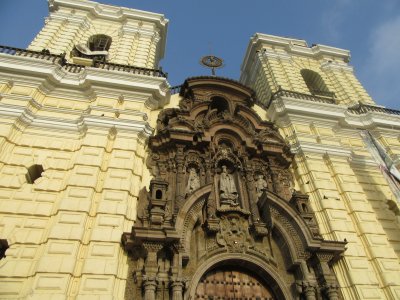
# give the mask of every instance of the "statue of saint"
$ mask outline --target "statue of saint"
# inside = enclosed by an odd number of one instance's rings
[[[258,174],[260,175],[257,175],[257,179],[255,183],[256,193],[257,191],[257,197],[260,198],[264,191],[267,190],[267,183],[262,174]]]
[[[200,187],[200,179],[197,173],[195,167],[194,169],[193,167],[189,169],[189,176],[185,192],[186,192],[186,195],[188,195],[192,193]]]
[[[219,189],[221,204],[229,204],[238,205],[238,194],[232,174],[229,174],[226,166],[222,164],[222,171],[220,175],[219,184]]]

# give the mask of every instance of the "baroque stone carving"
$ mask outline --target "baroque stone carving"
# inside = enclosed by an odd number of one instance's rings
[[[200,187],[200,179],[195,168],[191,167],[189,171],[189,176],[185,192],[187,194],[185,195],[190,195],[192,193]]]
[[[272,123],[262,120],[252,108],[255,100],[253,91],[237,82],[217,77],[198,77],[186,80],[180,91],[181,100],[178,108],[169,108],[161,111],[158,118],[156,134],[149,138],[148,147],[150,152],[147,164],[153,177],[149,190],[142,188],[138,201],[138,217],[131,231],[122,235],[122,243],[132,259],[130,272],[134,276],[129,283],[131,294],[126,296],[139,300],[159,299],[178,300],[194,298],[200,278],[205,270],[235,265],[247,272],[257,271],[266,279],[266,284],[276,300],[309,297],[335,299],[335,278],[327,266],[339,258],[344,249],[344,243],[325,241],[319,235],[312,210],[308,205],[307,196],[293,191],[293,180],[289,167],[293,157],[283,139]],[[287,290],[288,285],[298,286],[297,290]],[[313,268],[313,272],[307,271],[307,263]],[[306,278],[307,284],[298,284]]]
[[[258,199],[259,198],[260,198],[264,191],[266,191],[268,186],[267,182],[262,174],[258,174],[257,177],[257,181],[256,179],[255,186]]]
[[[248,227],[248,223],[243,217],[238,214],[234,213],[230,213],[221,217],[219,225],[220,229],[216,236],[217,243],[221,246],[225,246],[229,252],[245,252],[248,248],[252,247],[252,239],[249,233]]]

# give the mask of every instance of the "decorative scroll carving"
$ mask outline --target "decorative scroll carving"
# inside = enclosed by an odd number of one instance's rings
[[[285,144],[285,143],[283,139],[275,128],[272,128],[268,127],[255,134],[254,139],[257,141],[267,143],[272,143]]]

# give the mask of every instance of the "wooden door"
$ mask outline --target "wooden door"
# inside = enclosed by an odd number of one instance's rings
[[[201,279],[197,287],[195,298],[197,300],[203,299],[212,300],[273,300],[275,299],[272,294],[256,275],[236,269],[230,268],[219,268],[206,273]]]

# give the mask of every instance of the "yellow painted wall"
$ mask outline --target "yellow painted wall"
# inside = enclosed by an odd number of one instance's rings
[[[127,256],[120,245],[122,233],[130,231],[136,217],[136,206],[140,190],[148,186],[150,175],[145,163],[147,158],[147,140],[155,127],[157,111],[169,100],[168,84],[165,78],[90,67],[74,73],[58,65],[37,57],[14,56],[0,53],[0,239],[8,242],[6,257],[0,260],[0,299],[123,299],[128,272]],[[85,0],[67,1],[49,1],[50,14],[43,28],[29,46],[28,50],[41,51],[46,48],[53,54],[66,53],[67,62],[78,63],[69,55],[75,44],[84,43],[94,34],[105,34],[113,38],[107,62],[155,69],[164,52],[167,22],[163,15],[110,6]],[[41,165],[45,171],[32,183],[27,182],[26,174],[31,165]]]
[[[399,134],[400,120],[388,114],[366,115],[358,116],[347,114],[346,109],[360,101],[365,104],[376,105],[354,75],[353,71],[343,57],[317,54],[318,47],[306,48],[303,41],[302,46],[293,46],[287,38],[260,35],[259,40],[251,42],[242,69],[242,81],[255,89],[259,100],[263,103],[269,103],[272,94],[280,88],[298,93],[311,94],[300,72],[303,68],[319,73],[329,90],[336,94],[336,104],[322,105],[318,103],[298,98],[286,99],[277,98],[268,108],[267,118],[275,122],[280,128],[281,132],[295,153],[295,160],[292,166],[295,188],[309,195],[312,209],[315,213],[322,236],[327,239],[348,242],[344,257],[334,267],[340,286],[340,290],[344,299],[400,299],[400,218],[399,203],[361,136],[361,129],[370,129],[395,162],[400,151]],[[380,125],[385,119],[395,125]],[[330,51],[342,55],[343,50],[337,49]]]
[[[24,124],[21,120],[2,117],[0,131],[0,237],[7,240],[10,245],[5,258],[0,261],[0,298],[22,298],[31,297],[41,299],[51,297],[107,295],[114,298],[123,298],[127,272],[126,255],[120,246],[122,232],[129,232],[136,215],[136,203],[143,176],[148,176],[144,167],[145,151],[145,139],[130,132],[119,132],[112,128],[88,128],[82,134],[54,129],[39,128]],[[77,119],[87,106],[72,100],[44,97],[42,103],[58,108],[62,100],[68,104],[69,109],[76,109],[79,115],[72,115],[62,112],[51,114],[55,118]],[[41,164],[44,169],[43,175],[32,184],[27,184],[25,176],[28,167],[34,164]],[[24,89],[26,94],[35,94],[34,90],[15,85],[11,90],[22,92]],[[12,101],[4,94],[1,103],[24,104]],[[116,99],[102,99],[102,101],[116,104]],[[40,110],[32,111],[33,115],[43,115]],[[29,103],[25,102],[25,107],[29,109]]]

